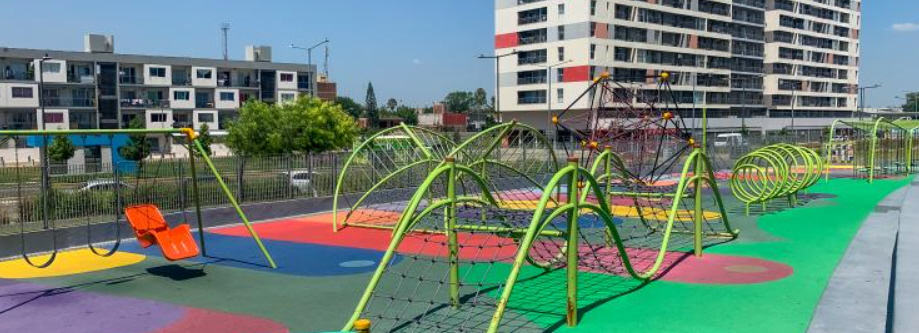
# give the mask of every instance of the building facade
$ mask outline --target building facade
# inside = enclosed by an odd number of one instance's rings
[[[642,107],[642,96],[656,95],[657,84],[654,78],[662,72],[670,72],[673,95],[684,117],[700,116],[705,108],[713,127],[742,127],[781,130],[794,109],[801,124],[830,122],[813,118],[849,117],[856,110],[859,54],[860,0],[598,0],[588,1],[540,0],[496,0],[495,55],[516,54],[499,58],[500,109],[505,118],[513,117],[539,127],[552,128],[547,109],[557,112],[570,106],[574,110],[588,109],[590,97],[577,99],[601,73],[608,72],[620,88],[633,91],[634,97],[630,104]]]
[[[272,103],[292,100],[303,94],[313,94],[316,85],[315,66],[271,62],[270,47],[248,47],[245,61],[178,57],[116,54],[111,36],[86,35],[84,52],[9,48],[0,48],[0,129],[125,129],[133,118],[141,118],[147,128],[200,127],[205,124],[215,132],[225,129],[228,122],[236,118],[241,105],[249,100],[260,100]],[[166,137],[153,142],[155,152],[169,152],[170,143]],[[9,149],[0,149],[0,157],[9,160]],[[42,112],[40,103],[44,103],[44,118]]]

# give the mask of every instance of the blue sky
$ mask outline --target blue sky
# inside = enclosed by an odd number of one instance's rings
[[[308,45],[330,38],[330,70],[332,78],[339,83],[340,94],[363,101],[367,82],[372,81],[380,102],[393,97],[412,105],[428,104],[455,90],[472,90],[479,87],[493,90],[493,61],[475,59],[479,53],[492,53],[494,28],[493,0],[313,0],[291,1],[266,0],[256,1],[202,0],[118,1],[112,0],[5,1],[3,18],[0,22],[0,46],[82,50],[82,35],[87,32],[115,34],[116,52],[221,58],[219,25],[222,21],[231,23],[229,48],[231,58],[241,59],[245,44],[272,45],[275,61],[306,63],[306,52],[287,48],[290,43]],[[879,83],[885,87],[869,92],[868,103],[872,106],[887,106],[900,102],[894,97],[903,95],[902,90],[919,90],[919,0],[867,0],[864,8],[862,82],[868,84]],[[323,53],[321,47],[313,52],[314,63],[321,63]]]

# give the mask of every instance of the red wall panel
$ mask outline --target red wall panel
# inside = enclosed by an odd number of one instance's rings
[[[498,49],[513,47],[518,46],[518,35],[515,31],[515,33],[501,34],[495,36],[495,48]]]
[[[574,67],[567,67],[563,69],[563,82],[574,82],[589,81],[590,79],[589,66],[578,66]]]

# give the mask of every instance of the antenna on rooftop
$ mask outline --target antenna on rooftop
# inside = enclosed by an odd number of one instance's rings
[[[220,27],[222,31],[222,42],[223,58],[224,60],[228,60],[228,31],[230,28],[230,24],[228,23],[222,23]]]

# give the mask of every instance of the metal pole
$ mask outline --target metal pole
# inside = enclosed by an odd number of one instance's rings
[[[701,175],[704,172],[703,155],[695,155],[694,172],[693,170],[694,186],[694,255],[697,257],[701,257],[703,248],[702,236],[703,230],[702,224],[704,220],[702,204]],[[694,148],[695,150],[699,150],[701,148]]]
[[[460,304],[459,299],[459,291],[460,287],[459,274],[459,246],[459,242],[456,230],[456,169],[454,157],[447,157],[445,161],[449,167],[447,185],[447,193],[449,204],[445,208],[445,215],[449,249],[450,273],[450,294],[451,304],[454,308],[458,308]]]
[[[567,190],[568,194],[567,199],[569,205],[573,205],[568,215],[566,255],[567,261],[566,269],[567,277],[567,301],[566,322],[569,327],[575,327],[578,323],[578,297],[577,293],[578,279],[578,253],[579,249],[578,215],[579,212],[578,201],[580,197],[579,192],[578,158],[569,158],[568,165],[575,167],[571,174]]]
[[[48,135],[42,135],[42,145],[40,149],[40,153],[42,174],[42,215],[43,227],[46,229],[50,228],[49,209],[50,193],[51,187],[49,170],[50,166],[48,152]],[[48,58],[47,53],[43,58],[39,60],[39,84],[38,88],[40,109],[40,114],[42,127],[41,130],[45,131],[47,127],[45,113],[45,104],[43,90],[43,64]]]
[[[204,235],[204,228],[202,215],[197,177],[196,165],[194,156],[196,152],[193,141],[196,140],[187,137],[189,142],[188,141],[189,158],[190,172],[192,180],[192,192],[195,209],[197,223],[199,236],[199,241],[201,245],[201,252],[202,256],[207,257],[206,245]],[[183,213],[185,208],[183,204]],[[219,178],[221,176],[215,175]],[[186,193],[188,191],[182,191]]]
[[[496,78],[495,80],[496,84],[495,89],[495,93],[496,99],[495,106],[496,122],[502,122],[500,111],[500,56],[495,58],[496,62]]]
[[[797,142],[797,138],[795,128],[795,116],[796,94],[796,90],[792,90],[791,109],[791,128],[793,139],[793,144]]]

